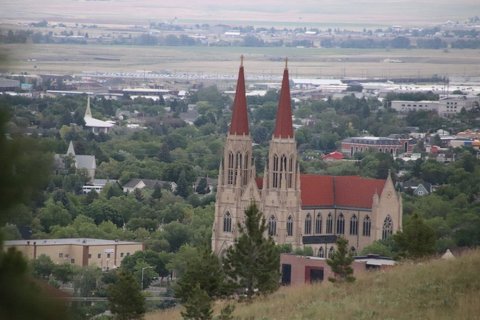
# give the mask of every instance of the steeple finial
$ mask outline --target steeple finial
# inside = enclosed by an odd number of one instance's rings
[[[285,69],[288,69],[288,57],[285,57]]]
[[[244,67],[243,66],[244,55],[242,54],[240,58],[241,60],[241,62],[240,67]]]

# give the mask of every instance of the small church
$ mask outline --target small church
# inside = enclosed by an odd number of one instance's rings
[[[350,252],[355,255],[375,240],[385,239],[402,228],[402,205],[401,196],[395,189],[390,175],[385,179],[374,179],[357,176],[330,176],[301,173],[292,121],[292,112],[288,66],[286,61],[282,81],[275,126],[269,146],[268,156],[262,176],[256,172],[252,149],[253,142],[249,130],[243,61],[243,57],[238,76],[230,126],[225,143],[223,157],[219,169],[214,222],[212,232],[212,251],[222,255],[240,234],[236,224],[244,222],[244,211],[254,201],[265,217],[268,227],[268,234],[279,244],[289,244],[294,248],[311,247],[315,255],[322,258],[329,258],[335,250],[337,237],[343,237],[348,240]]]

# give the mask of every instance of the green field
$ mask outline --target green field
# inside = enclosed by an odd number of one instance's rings
[[[78,73],[85,71],[120,72],[150,71],[161,72],[183,72],[217,74],[235,74],[241,54],[245,55],[246,75],[250,74],[279,76],[283,67],[284,56],[289,58],[289,67],[292,77],[399,77],[416,76],[425,77],[433,75],[448,76],[458,75],[465,76],[480,76],[480,50],[383,50],[292,48],[207,47],[157,47],[94,45],[23,44],[2,45],[0,49],[8,54],[8,63],[4,62],[0,64],[0,71],[38,73],[57,73],[61,74]]]

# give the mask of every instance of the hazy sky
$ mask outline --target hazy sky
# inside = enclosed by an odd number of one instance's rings
[[[464,20],[470,16],[480,15],[480,0],[301,0],[291,1],[269,0],[245,0],[241,1],[223,0],[107,0],[100,1],[71,0],[0,0],[0,21],[7,21],[33,20],[42,18],[52,21],[67,21],[128,24],[152,21],[169,21],[175,17],[182,21],[201,21],[222,22],[240,21],[261,24],[268,21],[280,23],[343,24],[391,25],[396,24],[431,24],[443,22],[447,20]]]

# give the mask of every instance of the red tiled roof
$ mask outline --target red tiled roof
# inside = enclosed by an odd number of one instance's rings
[[[343,207],[368,208],[372,208],[373,197],[375,193],[381,194],[386,180],[365,178],[358,176],[333,176],[311,175],[301,175],[301,194],[302,206],[332,206]]]
[[[337,151],[333,151],[335,152],[332,152],[323,156],[322,155],[322,159],[332,159],[339,160],[344,159],[344,157],[343,153]]]
[[[289,79],[288,70],[289,69],[285,68],[283,76],[282,85],[277,113],[276,118],[276,124],[274,132],[274,137],[279,138],[293,138],[292,114],[291,107],[291,100],[290,96]]]
[[[239,72],[235,96],[233,104],[233,110],[232,119],[230,127],[230,134],[235,135],[249,135],[248,119],[246,98],[245,89],[244,70],[243,63],[240,67]]]

